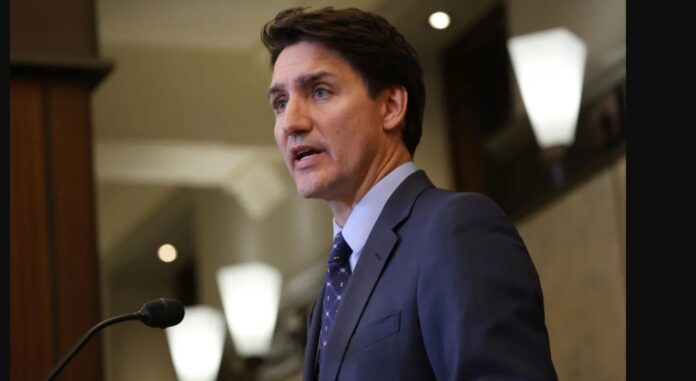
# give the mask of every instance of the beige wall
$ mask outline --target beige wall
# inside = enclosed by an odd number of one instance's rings
[[[131,229],[141,226],[146,221],[148,216],[165,206],[167,199],[173,195],[176,190],[175,187],[160,185],[142,185],[110,183],[97,183],[97,197],[99,236],[99,251],[102,261],[113,259],[105,257],[107,253],[114,249],[116,245],[133,233]]]
[[[540,275],[544,297],[547,325],[549,330],[553,360],[560,380],[577,381],[614,381],[626,379],[625,363],[626,359],[625,242],[625,156],[568,194],[518,224],[519,231],[526,243]]]
[[[129,321],[106,328],[103,333],[104,363],[105,365],[104,380],[109,381],[134,380],[177,380],[164,330],[148,327],[137,321]],[[111,277],[106,281],[112,285],[112,292],[104,295],[105,303],[108,307],[105,313],[111,316],[129,313],[139,310],[143,302],[174,294],[174,280],[166,277],[154,277],[148,274],[140,277],[133,276],[129,277],[117,276]]]
[[[324,252],[329,247],[332,237],[331,216],[328,208],[322,202],[302,199],[297,195],[289,174],[285,173],[283,177],[292,193],[261,220],[255,220],[248,217],[235,199],[224,192],[216,190],[202,190],[197,193],[195,204],[195,216],[196,254],[199,267],[199,297],[201,302],[222,308],[217,285],[216,272],[220,267],[249,261],[263,261],[279,269],[286,282],[316,262],[324,260]],[[287,172],[284,167],[276,170]]]
[[[450,148],[448,142],[448,134],[446,122],[446,114],[443,96],[443,86],[437,62],[427,62],[423,62],[424,70],[424,80],[427,98],[423,124],[423,135],[414,158],[414,163],[421,169],[425,170],[434,185],[446,189],[453,189]]]

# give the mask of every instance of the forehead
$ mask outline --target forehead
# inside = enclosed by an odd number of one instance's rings
[[[288,84],[298,77],[309,75],[318,72],[324,72],[334,76],[348,78],[359,77],[347,60],[342,57],[338,52],[319,43],[313,42],[302,41],[285,48],[279,55],[273,68],[272,79],[271,81],[272,85],[283,84]]]

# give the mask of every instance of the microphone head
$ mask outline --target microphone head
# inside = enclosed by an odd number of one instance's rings
[[[181,303],[177,300],[164,298],[159,298],[145,303],[141,309],[137,314],[139,319],[147,326],[160,328],[164,329],[178,324],[183,320],[185,312]]]

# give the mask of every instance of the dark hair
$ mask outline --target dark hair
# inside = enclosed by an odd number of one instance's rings
[[[422,77],[422,68],[416,51],[392,25],[381,16],[354,8],[336,9],[329,7],[306,12],[307,8],[297,7],[279,12],[274,19],[265,24],[262,30],[261,39],[271,56],[271,65],[273,66],[282,50],[301,41],[317,42],[338,52],[365,80],[370,96],[374,97],[384,89],[392,85],[404,86],[408,94],[408,103],[402,137],[408,151],[413,156],[422,134],[422,123],[425,104],[425,89]]]

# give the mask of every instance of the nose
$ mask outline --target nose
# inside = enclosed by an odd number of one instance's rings
[[[307,104],[301,98],[296,96],[289,99],[286,105],[286,107],[281,117],[281,129],[288,135],[295,135],[305,133],[311,130],[312,123]]]

